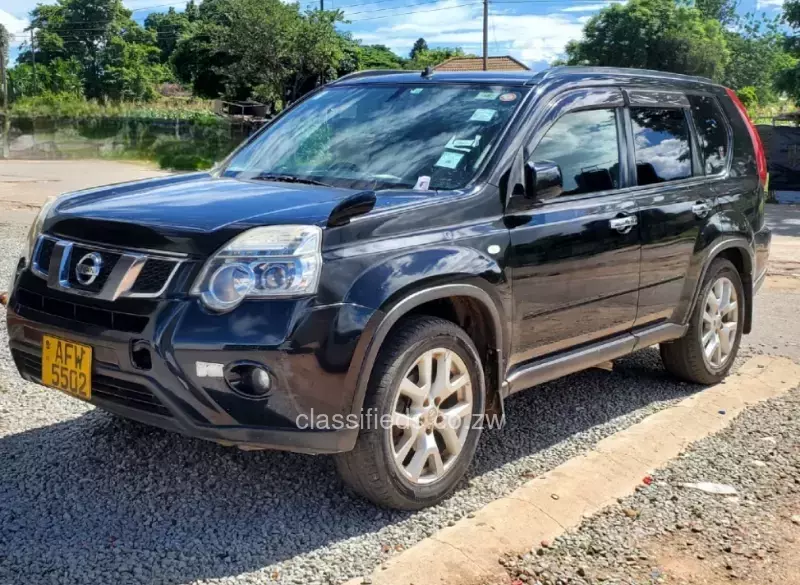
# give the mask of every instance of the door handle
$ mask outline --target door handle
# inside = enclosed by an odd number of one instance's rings
[[[622,234],[626,234],[630,232],[632,228],[638,224],[638,220],[636,215],[629,215],[627,216],[619,217],[609,220],[610,227]]]
[[[692,207],[692,212],[699,218],[703,218],[707,216],[711,210],[711,206],[707,202],[703,201],[697,201]]]

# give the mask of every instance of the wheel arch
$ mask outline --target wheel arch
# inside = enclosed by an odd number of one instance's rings
[[[698,299],[701,288],[709,268],[716,258],[724,258],[730,261],[740,274],[745,296],[745,316],[743,328],[743,333],[749,333],[752,328],[753,313],[755,256],[753,248],[752,239],[740,234],[734,235],[730,234],[721,236],[708,246],[694,289],[692,300],[685,317],[684,323],[690,319]]]
[[[505,371],[505,348],[510,338],[506,330],[506,320],[502,304],[487,290],[488,286],[476,278],[469,281],[446,284],[421,284],[394,300],[387,302],[373,318],[376,322],[367,327],[368,334],[362,336],[356,354],[361,359],[353,360],[348,376],[355,390],[351,410],[351,414],[360,414],[363,405],[372,371],[379,352],[385,341],[404,316],[418,314],[442,317],[462,327],[473,340],[481,353],[487,388],[487,410],[494,403],[502,410],[502,382]]]

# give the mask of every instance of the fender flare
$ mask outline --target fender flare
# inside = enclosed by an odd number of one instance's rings
[[[498,397],[502,396],[502,383],[505,376],[503,347],[505,343],[503,321],[499,308],[488,292],[475,284],[457,283],[424,288],[403,297],[386,312],[378,311],[375,317],[378,321],[374,327],[367,326],[367,331],[372,331],[372,335],[367,335],[359,345],[364,346],[360,353],[362,356],[357,366],[351,369],[350,375],[356,376],[354,383],[355,390],[350,414],[360,415],[368,387],[369,380],[378,354],[392,327],[404,316],[417,307],[428,302],[449,297],[469,297],[479,302],[488,312],[491,318],[490,325],[493,329],[495,337],[492,349],[496,355],[497,387]]]
[[[723,251],[734,248],[742,250],[745,260],[743,280],[742,284],[745,292],[746,301],[745,308],[745,318],[743,332],[748,334],[752,325],[754,290],[753,292],[754,281],[753,274],[755,267],[755,254],[751,242],[743,236],[728,236],[723,237],[710,245],[701,269],[686,318],[686,323],[690,320],[699,298],[700,291],[710,265]]]

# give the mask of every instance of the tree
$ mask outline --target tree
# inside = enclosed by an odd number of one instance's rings
[[[406,61],[397,55],[387,47],[383,45],[368,45],[359,47],[360,51],[359,62],[359,69],[402,69]]]
[[[433,67],[453,57],[462,57],[466,56],[462,48],[458,47],[445,47],[443,48],[427,49],[418,53],[414,58],[406,63],[406,68],[414,70],[423,69],[429,66]]]
[[[726,26],[733,24],[739,19],[736,12],[739,2],[736,0],[695,0],[694,5],[701,13],[704,17],[716,20]]]
[[[84,95],[89,98],[134,99],[148,99],[154,96],[152,84],[169,76],[168,71],[160,65],[155,33],[142,29],[131,17],[131,12],[124,7],[121,0],[59,0],[53,5],[38,5],[31,13],[31,24],[29,30],[35,31],[35,44],[24,47],[19,59],[19,63],[32,65],[35,56],[37,81],[40,75],[50,83],[42,83],[42,91],[49,91],[49,87],[73,84],[76,64]],[[26,73],[23,69],[16,77],[20,84],[17,91],[23,86]]]
[[[409,57],[412,61],[416,59],[420,53],[428,51],[428,47],[427,43],[424,38],[419,38],[414,44],[410,52]]]
[[[737,96],[745,107],[749,110],[754,107],[758,106],[759,101],[756,88],[752,86],[745,86],[737,91]]]
[[[298,4],[290,4],[277,0],[204,0],[197,9],[197,17],[177,44],[170,60],[179,79],[192,85],[195,92],[206,97],[225,96],[230,99],[244,100],[251,97],[272,105],[277,110],[316,86],[358,67],[358,53],[351,38],[336,31],[336,23],[343,21],[340,11],[324,11],[314,10],[302,13]]]
[[[792,32],[786,35],[785,42],[785,47],[794,58],[800,58],[800,25],[800,0],[787,0],[784,5],[784,21],[788,26],[792,28]],[[799,106],[800,104],[800,62],[796,59],[792,64],[779,73],[777,85],[780,90],[784,91],[794,99]]]
[[[730,52],[730,60],[721,81],[724,85],[737,91],[748,86],[755,91],[758,103],[765,104],[773,102],[777,99],[776,87],[782,71],[792,66],[794,59],[784,50],[784,39],[774,22],[766,22],[766,29],[762,29],[763,21],[756,21],[751,18],[739,31],[726,31],[726,43]]]
[[[146,30],[151,31],[156,35],[156,43],[160,51],[160,61],[164,63],[168,62],[174,51],[179,38],[188,32],[192,18],[196,16],[197,8],[191,1],[184,12],[178,12],[171,6],[166,13],[153,12],[148,15],[144,24]]]
[[[28,63],[19,64],[8,70],[9,101],[13,102],[20,98],[43,94],[50,94],[80,98],[84,96],[81,64],[75,58],[65,59],[59,57],[51,61],[45,66],[40,66],[37,62],[36,71],[36,77],[34,81],[34,70],[32,64]]]
[[[723,28],[719,21],[705,17],[697,8],[676,4],[671,0],[631,0],[626,4],[614,4],[590,19],[585,26],[582,39],[570,42],[566,48],[568,64],[578,64],[645,68],[704,76],[719,81],[724,74],[729,55]]]

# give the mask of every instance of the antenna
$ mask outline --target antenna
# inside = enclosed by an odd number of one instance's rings
[[[431,66],[427,66],[423,71],[421,75],[421,77],[425,78],[429,78],[433,76],[434,72],[433,68]]]

